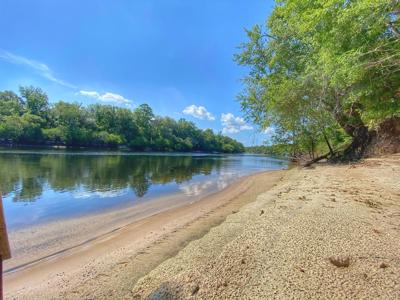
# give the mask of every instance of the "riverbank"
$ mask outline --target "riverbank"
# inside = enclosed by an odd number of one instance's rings
[[[384,157],[365,160],[357,164],[343,165],[319,165],[306,169],[288,171],[280,183],[268,191],[259,195],[255,201],[245,206],[237,213],[229,216],[224,223],[214,228],[202,238],[191,243],[171,259],[164,262],[133,286],[129,297],[136,299],[286,299],[400,299],[400,155]]]
[[[226,216],[236,212],[244,205],[255,200],[259,194],[271,188],[283,175],[285,171],[274,171],[252,175],[241,179],[222,191],[195,202],[182,205],[180,198],[172,197],[167,202],[172,209],[154,214],[154,206],[164,203],[166,199],[150,203],[148,209],[142,209],[143,214],[139,216],[132,215],[131,211],[114,211],[104,215],[87,217],[60,223],[53,223],[39,235],[33,230],[28,229],[13,243],[18,243],[17,259],[7,262],[5,280],[6,299],[16,299],[71,298],[75,299],[90,298],[120,298],[130,293],[133,284],[163,261],[173,256],[188,243],[203,236],[212,228],[223,222]],[[89,230],[96,222],[105,226],[98,226],[98,232],[94,233]],[[53,248],[46,243],[40,243],[40,239],[52,241]],[[80,227],[80,234],[76,235],[73,230]],[[64,240],[64,243],[54,243],[54,239]],[[31,240],[35,242],[35,247],[30,247]],[[145,215],[149,211],[153,211],[153,215]]]
[[[311,168],[261,173],[242,179],[222,191],[186,207],[174,209],[130,225],[51,260],[6,276],[5,281],[7,299],[191,299],[258,299],[315,298],[332,299],[355,298],[398,299],[400,295],[400,154],[378,158],[368,159],[356,164],[340,165],[317,164]]]

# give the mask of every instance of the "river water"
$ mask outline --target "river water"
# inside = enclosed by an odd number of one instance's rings
[[[0,189],[2,193],[7,224],[10,229],[18,229],[44,222],[74,217],[137,204],[166,196],[176,195],[180,197],[186,197],[188,201],[194,201],[202,197],[223,189],[238,178],[262,171],[288,168],[286,161],[259,155],[218,155],[190,153],[181,154],[108,152],[104,151],[34,150],[16,150],[2,149],[0,153]]]

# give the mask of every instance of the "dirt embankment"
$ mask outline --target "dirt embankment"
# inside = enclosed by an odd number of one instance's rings
[[[376,129],[372,138],[371,144],[368,151],[367,150],[367,155],[372,156],[385,155],[396,153],[400,153],[400,117],[394,117],[387,119],[378,125]]]

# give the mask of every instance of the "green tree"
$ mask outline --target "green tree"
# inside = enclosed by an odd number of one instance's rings
[[[134,120],[132,111],[124,108],[120,108],[108,105],[97,105],[91,105],[88,109],[90,115],[94,120],[98,129],[111,133],[115,135],[119,135],[125,143],[126,143],[134,139],[138,134],[138,130],[136,124]]]
[[[21,96],[25,99],[26,109],[32,114],[41,117],[46,120],[48,112],[49,109],[48,98],[47,94],[43,92],[40,88],[36,88],[32,86],[28,86],[30,87],[20,87],[20,92]]]
[[[49,106],[47,96],[41,89],[32,87],[21,87],[20,91],[22,98],[10,91],[0,92],[0,143],[36,144],[102,147],[117,147],[121,145],[127,146],[134,150],[171,151],[200,151],[233,152],[244,152],[243,145],[230,138],[215,135],[212,130],[204,131],[198,128],[194,124],[183,119],[177,121],[171,118],[155,116],[150,106],[143,104],[133,111],[123,108],[107,105],[91,105],[87,107],[80,104],[60,101]]]
[[[267,22],[266,29],[259,25],[248,31],[249,42],[242,44],[242,52],[235,57],[237,62],[250,68],[248,76],[244,80],[246,89],[239,97],[247,116],[262,127],[274,125],[281,138],[301,149],[311,136],[315,142],[328,139],[328,134],[332,129],[341,131],[351,137],[352,141],[343,154],[346,158],[359,158],[364,154],[373,134],[370,129],[374,121],[399,113],[400,108],[398,88],[400,65],[399,22],[399,1],[375,0],[279,0]]]
[[[150,106],[146,104],[142,104],[134,110],[133,114],[133,118],[136,125],[138,129],[138,136],[134,138],[132,142],[131,141],[131,146],[135,149],[141,150],[152,147],[154,141],[154,137],[153,122],[155,120],[155,116]]]
[[[40,117],[29,113],[25,113],[20,119],[23,127],[23,131],[19,139],[19,142],[22,143],[35,144],[39,144],[43,142],[43,135],[42,128],[44,124],[44,120]]]
[[[24,129],[23,123],[20,117],[18,116],[13,115],[11,116],[6,116],[2,118],[2,121],[0,125],[0,139],[4,142],[8,142],[17,143],[20,139],[23,133]]]
[[[53,139],[60,139],[64,143],[68,145],[85,145],[89,144],[92,137],[92,125],[88,121],[87,114],[86,110],[82,108],[80,104],[74,103],[69,103],[61,101],[55,104],[52,108],[50,113],[52,122],[55,128],[58,128],[57,133],[58,131],[57,137],[54,136]],[[51,131],[46,134],[55,134],[55,131]]]
[[[0,116],[21,115],[23,114],[24,110],[24,103],[22,99],[12,91],[3,91],[5,92],[0,92]]]

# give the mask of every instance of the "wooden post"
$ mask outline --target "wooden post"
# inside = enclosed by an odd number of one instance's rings
[[[0,278],[0,300],[3,300],[3,260],[1,254],[0,256],[0,275],[1,273]]]
[[[1,193],[0,196],[0,300],[3,300],[3,260],[9,259],[11,257],[9,245],[5,219],[3,209],[3,203]]]

